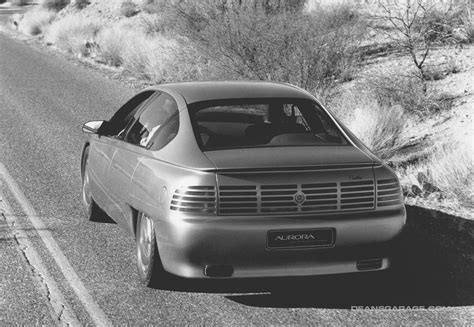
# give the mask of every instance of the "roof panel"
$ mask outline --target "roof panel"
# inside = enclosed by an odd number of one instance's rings
[[[205,82],[190,82],[163,84],[156,87],[165,91],[172,91],[180,93],[188,104],[202,101],[224,99],[249,98],[290,98],[313,99],[309,94],[290,85],[271,82],[249,81],[207,81]]]

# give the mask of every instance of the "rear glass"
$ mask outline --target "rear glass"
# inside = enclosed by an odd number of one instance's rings
[[[238,148],[269,147],[327,145],[348,145],[347,141],[325,111],[315,103],[307,100],[273,99],[271,100],[239,100],[211,101],[194,104],[190,106],[190,113],[196,138],[203,151]]]

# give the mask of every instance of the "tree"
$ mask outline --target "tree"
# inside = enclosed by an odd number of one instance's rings
[[[423,89],[425,93],[427,89],[426,83],[428,79],[425,69],[425,63],[433,47],[453,40],[452,29],[452,17],[455,12],[451,1],[446,4],[441,4],[436,1],[424,0],[407,0],[403,1],[395,0],[378,0],[378,12],[370,17],[380,22],[374,27],[379,31],[385,34],[390,40],[394,41],[398,48],[411,56],[412,60],[418,71],[418,76],[421,80],[423,84]]]

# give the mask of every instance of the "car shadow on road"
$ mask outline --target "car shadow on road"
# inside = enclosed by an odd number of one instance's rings
[[[461,306],[474,305],[474,221],[452,216],[435,211],[412,207],[407,207],[407,227],[404,233],[402,245],[395,259],[394,266],[390,271],[384,272],[304,278],[289,278],[224,281],[178,281],[172,289],[190,292],[226,293],[225,298],[245,305],[258,307],[305,308],[350,308],[354,306]]]

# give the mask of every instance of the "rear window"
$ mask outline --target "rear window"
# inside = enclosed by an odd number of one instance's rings
[[[347,141],[338,129],[332,120],[322,108],[315,103],[307,100],[276,99],[268,100],[241,100],[209,101],[190,105],[190,113],[196,138],[203,151],[238,148],[269,147],[327,145],[348,145]]]

